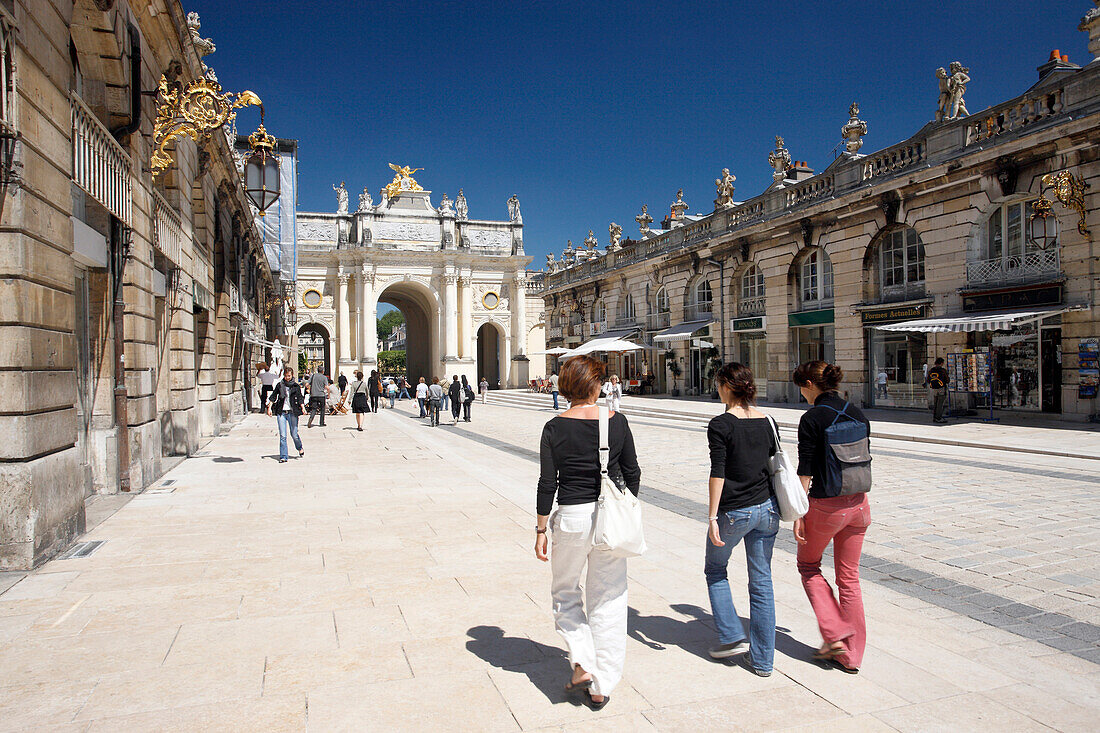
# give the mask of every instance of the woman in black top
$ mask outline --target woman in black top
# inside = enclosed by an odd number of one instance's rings
[[[747,366],[730,362],[718,370],[716,377],[719,394],[727,409],[709,422],[708,433],[711,462],[709,485],[709,524],[705,571],[711,606],[720,643],[708,651],[713,658],[725,658],[747,653],[747,667],[758,675],[767,677],[772,673],[774,655],[775,615],[771,571],[772,552],[779,525],[780,514],[771,482],[769,460],[776,450],[772,422],[754,406],[756,389],[753,373]],[[750,632],[748,641],[733,602],[727,576],[727,567],[733,548],[744,539],[749,581]]]
[[[627,635],[627,561],[594,544],[594,522],[600,490],[598,400],[602,383],[603,363],[590,357],[580,356],[568,360],[559,377],[559,391],[570,403],[570,409],[551,419],[544,427],[540,448],[541,468],[537,497],[536,557],[552,564],[552,597],[556,628],[567,644],[573,674],[566,691],[584,693],[586,703],[596,710],[605,706],[622,673]],[[638,494],[640,475],[633,439],[625,416],[613,412],[609,419],[609,475],[621,479],[632,493]],[[553,553],[549,548],[548,529],[553,532]],[[585,589],[579,586],[586,566]],[[551,516],[556,495],[558,507]]]
[[[458,375],[454,375],[448,390],[451,412],[453,420],[453,424],[456,425],[459,419],[461,413],[462,403],[465,395],[461,384]]]
[[[382,392],[382,386],[381,379],[377,370],[372,370],[370,376],[368,383],[369,394],[371,407],[371,411],[377,413],[379,409],[379,398]]]
[[[794,534],[798,543],[797,562],[803,585],[817,618],[824,644],[815,654],[816,658],[831,662],[846,672],[856,673],[861,663],[866,643],[866,629],[859,577],[859,566],[863,541],[871,519],[866,493],[835,495],[840,492],[827,484],[827,427],[838,421],[856,421],[865,424],[869,435],[871,426],[861,410],[840,396],[837,390],[844,374],[839,366],[822,361],[812,361],[801,365],[793,373],[792,380],[811,407],[801,418],[798,433],[798,474],[809,495],[809,513],[794,523]],[[832,541],[837,592],[836,596],[821,571],[822,554]]]
[[[350,384],[351,404],[355,417],[358,431],[362,431],[363,414],[370,411],[368,404],[368,385],[364,380],[363,372],[357,370],[355,373],[356,380]]]

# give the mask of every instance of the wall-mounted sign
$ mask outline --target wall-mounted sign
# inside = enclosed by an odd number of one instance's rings
[[[963,296],[963,312],[1007,309],[1024,308],[1035,306],[1060,305],[1063,301],[1063,289],[1062,284],[1052,286],[966,295]]]
[[[734,332],[745,331],[751,331],[764,330],[766,326],[766,316],[759,316],[757,317],[735,318],[730,320],[730,330]]]
[[[924,318],[927,310],[927,305],[885,308],[861,311],[861,316],[863,325],[893,323]]]
[[[792,313],[788,315],[789,326],[793,327],[806,326],[828,325],[834,323],[834,309],[830,308],[813,311],[806,311],[798,313]]]

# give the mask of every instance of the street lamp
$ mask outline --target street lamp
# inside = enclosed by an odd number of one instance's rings
[[[1030,228],[1029,239],[1039,250],[1046,250],[1057,242],[1059,230],[1058,218],[1054,215],[1052,202],[1041,193],[1033,205],[1033,212],[1030,217]]]
[[[258,129],[247,138],[252,151],[245,163],[244,174],[244,188],[246,196],[257,209],[260,217],[264,216],[266,211],[278,198],[280,194],[279,167],[277,158],[274,154],[276,139],[268,134],[263,124],[264,111],[261,104],[261,120]]]
[[[286,309],[285,320],[286,324],[292,327],[296,325],[297,321],[297,314],[296,309],[293,304],[288,304]]]

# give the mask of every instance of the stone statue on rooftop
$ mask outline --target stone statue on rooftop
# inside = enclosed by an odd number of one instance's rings
[[[688,209],[688,205],[683,200],[683,190],[681,187],[677,192],[676,199],[671,206],[670,209],[673,219],[680,219],[684,217],[684,212]]]
[[[372,198],[367,187],[364,187],[363,191],[359,196],[358,212],[369,212],[373,206]]]
[[[643,204],[641,214],[635,217],[635,221],[638,223],[640,232],[644,235],[650,231],[649,223],[650,225],[652,223],[653,219],[648,213],[646,204]]]
[[[516,224],[522,224],[522,218],[520,208],[520,203],[517,196],[514,193],[507,201],[510,221]]]
[[[389,166],[395,173],[394,179],[387,185],[388,198],[392,198],[398,193],[402,191],[423,191],[423,189],[417,181],[412,177],[414,173],[424,170],[421,168],[412,168],[409,166],[401,166],[390,163]]]
[[[609,240],[608,251],[618,251],[621,247],[620,241],[622,233],[622,227],[614,222],[611,222],[609,226]]]
[[[216,47],[211,38],[202,38],[200,32],[201,24],[198,12],[189,12],[186,17],[186,22],[189,32],[197,53],[200,59],[216,51]]]
[[[792,159],[790,153],[785,147],[784,139],[780,136],[776,134],[775,139],[776,149],[769,154],[768,161],[773,168],[773,180],[775,184],[781,184],[786,176],[786,172],[791,166]]]
[[[461,187],[455,203],[455,209],[458,221],[468,221],[468,205],[462,189]]]
[[[443,193],[439,208],[438,210],[440,215],[444,217],[455,217],[455,212],[453,207],[453,203],[449,198],[446,193]]]
[[[955,61],[950,64],[949,88],[951,99],[951,107],[949,119],[956,119],[969,114],[964,101],[964,95],[966,91],[967,85],[970,80],[968,67],[963,67],[960,62]]]
[[[556,269],[557,264],[553,253],[546,254],[546,263],[547,269],[552,272]]]
[[[736,177],[730,173],[729,168],[723,168],[721,177],[715,180],[717,195],[715,202],[715,209],[728,208],[733,206],[733,201],[732,197],[735,189],[734,184]],[[678,195],[678,203],[682,203],[679,197],[683,189]]]
[[[593,251],[597,248],[598,242],[592,230],[589,230],[588,235],[583,242],[587,250]]]
[[[345,183],[342,181],[339,186],[333,185],[333,189],[337,195],[338,205],[337,214],[347,214],[349,202],[348,193],[345,187]]]
[[[1088,10],[1078,26],[1078,30],[1089,33],[1088,50],[1094,57],[1094,61],[1100,60],[1100,0],[1094,0],[1095,8]]]
[[[853,155],[857,154],[863,144],[862,136],[867,134],[868,128],[867,123],[859,119],[859,108],[858,103],[854,102],[849,107],[850,118],[847,124],[842,127],[841,133],[845,143],[848,154]]]

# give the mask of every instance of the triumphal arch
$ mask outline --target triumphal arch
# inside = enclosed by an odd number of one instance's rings
[[[532,259],[524,254],[522,214],[516,196],[507,201],[508,220],[472,220],[462,189],[454,200],[444,193],[436,205],[414,177],[418,169],[391,164],[394,180],[381,190],[376,203],[365,187],[354,210],[350,209],[345,183],[334,186],[338,205],[335,213],[297,213],[298,262],[296,296],[298,341],[323,364],[329,376],[376,368],[379,345],[377,334],[377,304],[388,302],[406,315],[405,351],[409,378],[464,375],[474,382],[484,376],[492,386],[519,386],[532,376],[526,354],[544,350],[543,303],[537,292],[528,297],[528,264]]]

